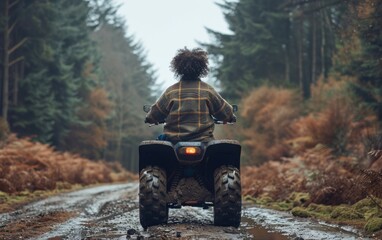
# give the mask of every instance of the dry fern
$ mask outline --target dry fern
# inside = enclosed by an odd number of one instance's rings
[[[382,210],[382,206],[374,199],[374,196],[378,198],[382,198],[382,171],[378,172],[371,170],[361,170],[361,172],[358,179],[358,184],[372,201]]]
[[[31,191],[52,189],[56,188],[57,183],[65,183],[59,185],[69,186],[72,184],[80,184],[87,185],[97,183],[104,183],[116,181],[122,181],[135,178],[133,174],[127,172],[117,163],[110,164],[110,163],[91,161],[82,157],[65,152],[56,152],[53,148],[43,144],[35,142],[31,142],[27,139],[19,139],[12,134],[8,139],[3,149],[0,149],[0,191],[11,193],[27,190]]]
[[[361,170],[360,178],[359,179],[359,183],[364,189],[367,193],[372,194],[378,198],[382,198],[382,170],[381,172],[377,172],[372,170]]]

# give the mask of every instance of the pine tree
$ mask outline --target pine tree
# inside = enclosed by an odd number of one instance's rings
[[[358,17],[353,15],[357,22],[357,25],[354,24],[354,30],[358,26],[359,34],[361,42],[361,51],[359,55],[353,59],[353,60],[349,65],[346,72],[349,74],[358,76],[359,81],[352,85],[352,87],[355,92],[360,98],[366,107],[373,109],[376,113],[380,122],[382,119],[382,101],[380,97],[382,96],[382,19],[380,15],[382,11],[382,2],[377,0],[373,1],[360,1],[356,7],[359,13]]]
[[[60,111],[56,116],[54,130],[53,144],[60,147],[62,145],[70,126],[83,124],[77,113],[81,106],[81,104],[90,90],[96,85],[95,79],[89,78],[83,75],[86,64],[95,61],[95,55],[96,51],[90,38],[91,29],[87,26],[87,22],[89,10],[88,4],[84,1],[80,2],[71,0],[66,0],[61,3],[60,19],[62,19],[58,26],[59,31],[55,33],[59,43],[58,49],[59,53],[55,62],[58,63],[53,70],[60,75],[52,83],[52,88],[55,93],[55,100],[58,102]]]
[[[48,23],[55,18],[55,10],[49,1],[21,1],[17,6],[20,8],[15,13],[18,22],[14,27],[14,34],[22,36],[28,40],[17,52],[24,57],[23,68],[23,73],[20,77],[17,94],[19,99],[10,109],[10,123],[12,130],[24,135],[31,136],[38,140],[45,142],[51,141],[53,134],[54,117],[57,113],[57,104],[55,101],[51,83],[54,77],[50,76],[48,67],[53,61],[54,46],[47,39],[52,39],[52,25]]]
[[[117,160],[122,162],[127,168],[136,170],[138,166],[138,162],[137,149],[140,142],[145,139],[153,138],[153,134],[143,123],[144,114],[141,107],[145,104],[151,103],[155,100],[152,96],[153,87],[155,83],[154,72],[151,65],[146,60],[143,48],[140,44],[135,42],[132,36],[126,37],[126,26],[123,20],[116,14],[118,6],[114,6],[108,1],[97,0],[92,2],[92,24],[96,26],[93,38],[97,43],[101,54],[100,59],[100,65],[102,69],[102,79],[112,102],[113,107],[113,111],[108,121],[107,129],[108,131],[108,145],[104,153],[104,158],[108,160]]]
[[[94,38],[97,42],[102,56],[100,64],[102,68],[105,81],[105,86],[113,102],[114,110],[108,124],[108,129],[110,132],[110,136],[108,140],[108,146],[105,152],[105,159],[117,159],[130,169],[137,169],[137,150],[140,141],[153,137],[153,135],[143,123],[144,115],[141,107],[145,104],[152,103],[154,100],[152,96],[152,88],[155,80],[151,65],[147,63],[142,52],[142,47],[134,42],[133,37],[124,37],[126,35],[123,24],[113,25],[105,21],[99,26],[101,26],[94,34]]]
[[[224,95],[228,97],[236,97],[250,88],[269,82],[277,83],[284,79],[285,73],[285,54],[287,44],[288,18],[287,13],[278,10],[278,7],[282,1],[258,1],[242,0],[236,3],[226,3],[220,6],[226,11],[225,16],[233,35],[219,33],[208,30],[215,38],[218,44],[214,45],[206,45],[210,54],[214,55],[219,67],[217,69],[215,74],[216,78],[222,82]]]
[[[21,23],[16,30],[30,39],[21,50],[25,58],[24,76],[20,81],[20,86],[18,90],[20,98],[17,104],[11,108],[11,125],[12,129],[22,135],[33,135],[38,140],[51,143],[60,149],[64,148],[64,140],[71,127],[75,125],[84,125],[77,113],[87,95],[97,84],[96,79],[82,75],[88,62],[96,62],[96,51],[90,37],[91,28],[87,24],[89,9],[88,3],[84,1],[60,0],[54,4],[47,0],[41,1],[24,1],[22,6],[23,14],[19,16]],[[46,108],[39,108],[42,104]]]
[[[327,76],[331,64],[331,60],[334,50],[334,33],[332,29],[336,19],[332,19],[338,14],[337,5],[333,4],[327,5],[328,0],[310,1],[301,1],[279,0],[270,2],[265,0],[241,0],[235,3],[227,2],[221,6],[224,10],[226,19],[232,34],[223,34],[207,29],[216,39],[215,44],[201,44],[206,46],[217,66],[215,70],[215,77],[221,82],[225,97],[238,98],[252,88],[265,84],[288,87],[298,87],[305,99],[310,97],[310,85],[315,82],[320,74]]]
[[[24,61],[24,57],[20,53],[19,49],[23,46],[28,39],[22,34],[18,34],[16,30],[15,30],[19,25],[20,20],[18,16],[23,14],[22,5],[19,1],[5,0],[1,5],[3,10],[0,14],[0,41],[1,45],[0,50],[0,63],[2,67],[2,74],[0,77],[0,87],[1,91],[0,94],[1,98],[0,111],[1,116],[6,122],[8,119],[8,111],[10,103],[10,96],[12,96],[13,103],[17,102],[18,81],[20,72],[19,69],[20,62]],[[14,76],[12,76],[11,71],[15,71]],[[13,91],[10,91],[12,87]]]
[[[33,139],[43,142],[50,142],[53,136],[54,120],[58,106],[54,99],[54,96],[52,92],[50,83],[52,79],[46,75],[46,70],[41,70],[40,72],[30,73],[27,78],[20,83],[20,95],[24,96],[21,100],[21,104],[16,108],[12,109],[11,116],[12,130],[20,134],[21,135],[33,137]],[[36,89],[33,91],[29,91],[26,89]]]

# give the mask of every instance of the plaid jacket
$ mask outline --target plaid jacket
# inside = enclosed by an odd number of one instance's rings
[[[208,141],[213,140],[214,121],[211,115],[217,119],[223,121],[233,121],[233,107],[225,101],[211,86],[201,80],[195,81],[186,81],[182,80],[171,86],[165,91],[151,108],[150,112],[146,116],[147,123],[166,122],[164,126],[164,133],[169,141],[175,142],[182,141]]]

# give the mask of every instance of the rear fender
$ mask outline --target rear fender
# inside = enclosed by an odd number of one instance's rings
[[[167,141],[150,140],[148,141],[143,141],[139,146],[139,172],[144,168],[150,165],[154,165],[164,169],[166,172],[170,171],[177,165],[177,161],[174,149],[172,143]]]
[[[218,167],[224,165],[230,165],[235,167],[240,170],[240,163],[241,147],[238,141],[234,140],[213,140],[208,143],[206,152],[205,157],[207,160],[207,169],[213,174],[214,170]]]

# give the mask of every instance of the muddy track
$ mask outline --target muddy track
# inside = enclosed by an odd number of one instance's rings
[[[11,213],[0,214],[0,239],[260,239],[264,240],[301,239],[367,239],[351,228],[334,226],[319,222],[303,219],[295,218],[288,213],[278,212],[247,205],[243,207],[242,221],[239,228],[213,226],[213,216],[212,209],[206,210],[199,208],[185,207],[181,209],[171,209],[168,224],[150,227],[145,232],[139,224],[138,197],[138,183],[133,183],[95,187],[51,197],[25,206]]]

